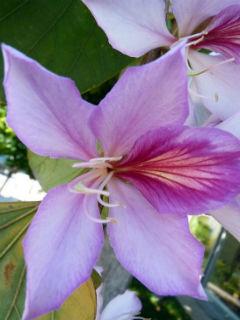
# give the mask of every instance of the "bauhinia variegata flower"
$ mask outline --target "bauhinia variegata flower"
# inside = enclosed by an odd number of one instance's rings
[[[34,152],[44,157],[76,159],[75,167],[86,168],[87,172],[69,183],[51,189],[41,204],[24,240],[24,253],[27,266],[27,289],[24,320],[29,320],[58,308],[73,291],[89,278],[102,248],[104,236],[102,223],[107,223],[107,232],[116,255],[122,265],[152,291],[160,295],[188,295],[198,298],[206,298],[200,283],[203,247],[189,232],[187,215],[218,208],[236,196],[240,190],[240,141],[230,134],[215,128],[189,128],[183,125],[188,115],[188,86],[184,53],[181,46],[174,48],[160,59],[143,66],[129,68],[97,107],[83,100],[72,80],[52,74],[36,62],[10,47],[4,44],[5,77],[4,84],[8,108],[7,120],[21,141]],[[110,213],[106,219],[102,219],[99,212],[99,205],[107,207]]]
[[[194,116],[195,106],[199,100],[215,117],[221,120],[225,120],[240,110],[239,88],[240,76],[240,0],[168,0],[120,0],[83,0],[95,17],[100,27],[105,31],[112,46],[116,49],[129,56],[138,57],[153,49],[161,47],[172,47],[179,41],[186,41],[186,52],[189,69],[188,74],[191,80],[189,91],[193,101],[191,117]],[[166,12],[173,14],[176,22],[171,34],[166,25]],[[216,53],[215,55],[202,53],[201,48]],[[168,9],[164,3],[171,3]]]

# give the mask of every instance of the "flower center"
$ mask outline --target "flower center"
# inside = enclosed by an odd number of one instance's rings
[[[90,176],[91,180],[97,180],[99,181],[96,188],[94,187],[88,187],[87,185],[90,181],[85,181],[80,179],[70,190],[71,192],[80,193],[87,195],[96,195],[98,203],[104,207],[108,208],[112,208],[122,206],[118,203],[110,203],[105,201],[102,197],[110,198],[110,192],[104,189],[113,176],[114,174],[114,169],[111,163],[119,161],[122,159],[122,155],[121,157],[109,157],[93,158],[86,162],[82,162],[73,164],[73,168],[85,168],[92,169]],[[85,212],[89,218],[95,222],[103,223],[116,222],[116,220],[111,218],[103,219],[97,219],[90,216],[85,205]]]

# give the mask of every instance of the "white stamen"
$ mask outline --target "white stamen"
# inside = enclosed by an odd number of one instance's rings
[[[110,208],[118,207],[121,205],[117,203],[111,203],[105,202],[105,201],[101,199],[100,195],[98,195],[97,198],[97,200],[102,206]]]
[[[193,45],[197,45],[199,43],[203,41],[205,36],[203,34],[201,37],[191,42],[187,43],[186,47],[189,47]]]
[[[188,89],[189,93],[195,96],[196,97],[209,100],[214,101],[215,101],[215,99],[202,95],[196,92],[191,88],[189,87]]]
[[[97,197],[97,201],[102,205],[106,207],[111,208],[120,206],[120,204],[116,203],[114,204],[108,203],[101,199],[101,195],[99,194]],[[104,188],[111,179],[114,173],[112,172],[110,172],[103,181],[100,185],[99,188],[99,190],[103,190]]]
[[[202,70],[193,72],[189,72],[188,75],[188,76],[195,77],[193,76],[198,76],[207,72],[211,70],[212,69],[217,67],[228,63],[236,61],[235,60],[235,58],[232,58],[225,60],[215,64],[213,64]]]
[[[171,48],[173,48],[179,44],[179,43],[183,42],[187,42],[189,40],[193,39],[197,37],[201,37],[200,39],[196,39],[196,40],[190,43],[186,43],[186,48],[188,48],[190,44],[191,45],[195,43],[196,44],[201,41],[203,40],[204,36],[208,34],[208,33],[205,29],[204,31],[188,36],[180,38],[179,40],[174,42],[171,46]]]
[[[193,38],[200,37],[204,36],[208,34],[208,31],[204,30],[204,31],[198,33],[188,36],[180,38],[180,40],[188,40]]]
[[[109,197],[109,192],[103,190],[91,188],[86,187],[82,182],[79,182],[75,187],[70,189],[70,191],[75,193],[92,194],[96,194],[105,196]]]
[[[95,158],[91,159],[87,162],[74,163],[72,166],[72,167],[77,168],[108,168],[112,169],[113,167],[111,164],[106,162],[106,161],[110,161],[113,162],[118,161],[122,159],[122,156],[118,156],[120,157],[107,157]]]
[[[112,165],[108,163],[104,162],[92,162],[91,161],[87,162],[75,163],[71,166],[74,168],[97,168],[95,169],[100,168],[112,168]]]
[[[90,215],[86,204],[85,202],[84,208],[84,212],[87,217],[92,221],[96,223],[103,224],[113,223],[117,223],[117,220],[113,218],[109,217],[105,219],[97,218],[94,217]]]
[[[86,162],[82,162],[73,164],[73,168],[90,168],[94,169],[92,178],[100,179],[101,177],[105,177],[97,189],[95,188],[90,188],[85,185],[87,181],[83,181],[77,182],[75,186],[70,188],[70,192],[79,193],[90,195],[97,195],[97,200],[103,207],[111,208],[121,206],[117,203],[109,203],[103,200],[101,197],[102,196],[110,197],[110,192],[103,190],[108,183],[114,174],[114,170],[109,173],[107,172],[107,168],[112,169],[113,167],[108,161],[112,162],[121,160],[122,156],[118,157],[111,157],[93,158]],[[85,203],[85,208],[84,212],[89,219],[94,222],[103,224],[108,223],[116,223],[117,221],[116,219],[109,217],[105,219],[101,219],[93,217],[89,214],[87,207]]]
[[[120,161],[122,158],[122,156],[118,156],[120,157],[106,157],[94,158],[89,161],[92,162],[99,162],[112,161],[112,162],[116,161]]]

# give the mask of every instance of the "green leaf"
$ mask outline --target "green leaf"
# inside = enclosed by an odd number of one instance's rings
[[[73,163],[76,163],[76,161],[63,159],[53,159],[46,157],[42,157],[35,154],[29,151],[28,155],[29,163],[35,177],[41,185],[44,191],[48,191],[49,189],[58,185],[63,184],[69,182],[81,174],[82,174],[83,170],[81,169],[72,168]]]
[[[39,204],[38,202],[17,202],[15,203],[0,203],[0,236],[1,240],[0,245],[0,311],[1,319],[8,320],[21,320],[21,316],[23,311],[25,295],[25,282],[26,270],[23,257],[21,243],[24,235]],[[65,302],[59,310],[37,319],[42,320],[64,320],[68,319],[75,320],[94,320],[96,316],[96,294],[94,285],[91,279],[90,279],[73,293]]]
[[[111,78],[129,64],[133,60],[128,57],[122,55],[111,48],[107,41],[107,38],[97,25],[94,19],[86,7],[82,4],[80,0],[36,0],[32,1],[26,0],[1,0],[0,21],[0,41],[11,45],[37,60],[46,67],[56,73],[70,77],[76,81],[78,87],[82,93],[87,91]],[[0,68],[2,72],[2,61]]]
[[[0,309],[0,313],[3,320],[10,320],[21,319],[20,315],[21,315],[23,309],[24,299],[25,268],[22,252],[21,242],[33,215],[37,208],[38,203],[32,202],[27,203],[23,202],[24,203],[0,203],[0,236],[1,240],[0,245],[0,302],[1,300]]]

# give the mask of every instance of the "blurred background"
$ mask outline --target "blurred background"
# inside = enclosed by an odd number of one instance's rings
[[[85,99],[96,104],[100,101],[111,88],[124,68],[139,61],[124,56],[113,50],[109,45],[104,34],[97,26],[90,13],[79,0],[39,0],[31,1],[9,0],[0,0],[0,41],[11,45],[31,56],[54,72],[73,78]],[[143,304],[143,310],[142,315],[153,320],[161,319],[172,320],[221,320],[228,319],[235,320],[240,319],[240,246],[235,239],[225,232],[215,220],[206,216],[189,218],[192,233],[204,244],[206,251],[204,262],[204,276],[202,280],[210,301],[205,302],[183,297],[166,298],[160,298],[152,294],[135,279],[128,279],[128,287],[137,292]],[[70,177],[73,173],[67,171],[70,165],[66,167],[67,162],[61,163],[29,154],[25,147],[16,137],[11,129],[7,126],[5,100],[1,86],[0,91],[0,202],[17,200],[26,201],[41,200],[45,193],[44,191]],[[0,56],[0,74],[2,79],[2,60]],[[0,297],[3,292],[0,287]],[[11,231],[15,240],[15,233]],[[36,181],[34,176],[41,182]],[[0,254],[0,265],[2,256]],[[12,272],[11,268],[7,271]]]

